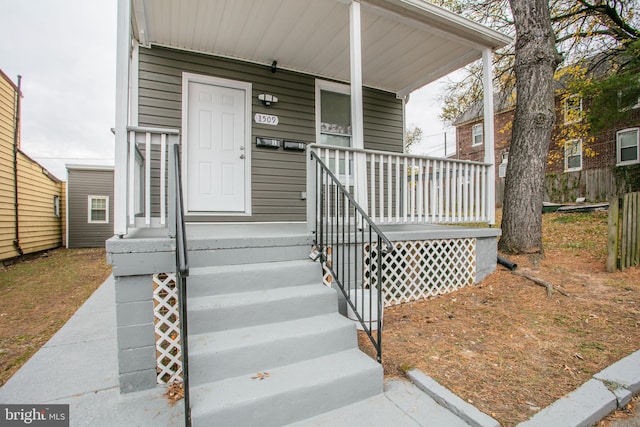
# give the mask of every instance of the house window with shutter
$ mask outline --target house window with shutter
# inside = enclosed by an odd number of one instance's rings
[[[472,146],[477,146],[482,144],[483,142],[483,125],[484,124],[481,123],[473,125],[472,130]]]
[[[631,128],[629,129],[625,129],[617,132],[616,140],[617,162],[617,166],[621,166],[639,163],[640,154],[639,147],[639,128]]]
[[[88,223],[109,223],[109,196],[88,196]]]
[[[582,169],[582,141],[578,139],[574,140],[570,140],[565,143],[565,172],[578,171]]]

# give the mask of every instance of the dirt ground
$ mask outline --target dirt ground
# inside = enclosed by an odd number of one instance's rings
[[[478,284],[443,296],[384,309],[383,364],[386,377],[403,376],[406,369],[417,368],[481,410],[497,419],[503,426],[513,426],[575,389],[608,365],[640,349],[640,267],[610,274],[605,271],[606,254],[607,212],[569,214],[544,214],[543,219],[545,257],[513,256],[508,258],[518,264],[518,271],[546,281],[567,295],[554,291],[549,298],[545,288],[498,265],[497,271]],[[366,339],[360,336],[361,349],[373,354]]]
[[[2,297],[0,305],[0,386],[4,384],[41,346],[45,344],[110,274],[111,268],[106,262],[105,249],[65,249],[61,248],[37,255],[10,265],[0,267],[0,293]]]

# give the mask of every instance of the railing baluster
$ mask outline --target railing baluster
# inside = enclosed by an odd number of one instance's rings
[[[411,161],[410,171],[411,179],[410,184],[411,182],[410,195],[411,195],[410,202],[410,223],[414,223],[415,214],[416,206],[416,189],[417,189],[415,177],[415,158],[412,158]]]
[[[407,157],[403,158],[402,179],[402,188],[403,194],[402,201],[403,199],[402,209],[402,213],[403,217],[402,222],[405,223],[407,222],[408,206],[408,176],[408,162]]]
[[[136,161],[136,135],[135,131],[129,131],[129,169],[128,190],[129,194],[128,201],[129,206],[128,213],[129,219],[128,224],[132,226],[135,225],[135,208],[136,192],[140,190],[136,186],[135,175]]]
[[[443,205],[444,175],[444,163],[442,160],[438,162],[438,222],[443,222]]]
[[[450,222],[450,205],[451,201],[450,186],[450,168],[448,162],[443,164],[443,167],[445,167],[445,178],[444,201],[444,222],[446,223]]]
[[[393,221],[393,203],[393,189],[392,160],[393,158],[391,154],[388,155],[387,170],[387,221],[391,224]]]
[[[148,227],[151,223],[151,196],[150,198],[151,190],[151,133],[146,131],[145,138],[145,181],[145,223]]]
[[[365,156],[365,164],[369,166],[370,172],[370,181],[369,185],[370,189],[370,196],[369,217],[376,219],[376,192],[375,161],[375,154],[371,154]]]
[[[395,163],[396,167],[395,174],[396,183],[395,187],[396,189],[395,193],[396,197],[395,207],[396,211],[396,223],[400,223],[401,221],[400,215],[401,211],[400,207],[401,201],[401,195],[400,191],[402,179],[400,172],[400,159],[397,155],[395,158]]]
[[[163,133],[161,136],[160,150],[161,155],[160,162],[160,224],[164,226],[166,223],[166,188],[165,184],[166,178],[166,157],[167,139],[167,135]]]
[[[423,180],[424,182],[423,187],[424,211],[424,221],[428,223],[431,210],[430,199],[430,187],[429,172],[431,165],[431,160],[427,159],[425,162],[425,168]]]
[[[418,223],[422,223],[423,211],[424,198],[423,197],[423,159],[419,159],[418,164],[418,182],[417,180],[418,185],[415,190],[417,194],[417,217]]]
[[[384,198],[385,200],[384,187],[384,157],[381,153],[378,158],[378,167],[379,183],[378,181],[379,189],[378,191],[379,195],[379,222],[384,224],[385,220],[384,217],[385,213]]]

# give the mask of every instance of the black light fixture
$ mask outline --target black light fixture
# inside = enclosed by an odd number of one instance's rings
[[[277,69],[277,62],[278,61],[274,60],[271,65],[271,69],[272,73],[275,73]]]

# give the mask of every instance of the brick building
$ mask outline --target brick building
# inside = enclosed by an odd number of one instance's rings
[[[556,110],[557,114],[548,155],[545,200],[556,202],[571,202],[582,196],[588,201],[605,201],[609,195],[637,189],[640,179],[639,147],[640,103],[634,107],[630,118],[624,122],[612,123],[612,127],[595,135],[589,134],[580,138],[571,136],[572,130],[583,124],[582,111],[587,102],[578,95],[571,95],[563,99],[556,97]],[[502,202],[509,149],[512,135],[511,131],[515,109],[515,97],[497,95],[494,99],[495,111],[495,128],[496,200],[499,207]],[[457,158],[482,162],[484,158],[483,131],[483,121],[481,103],[477,103],[453,123],[456,129]]]

